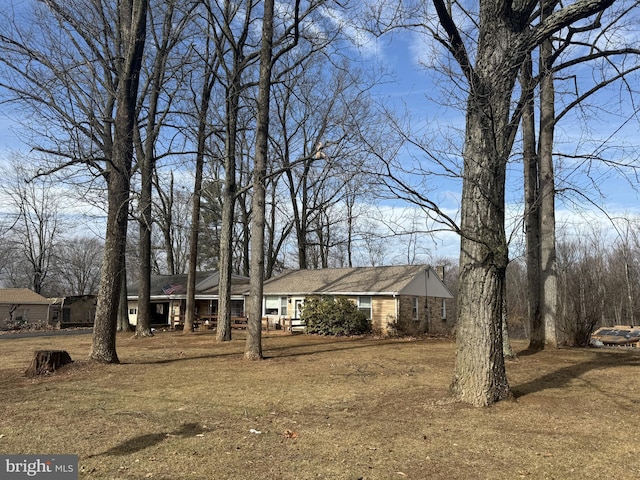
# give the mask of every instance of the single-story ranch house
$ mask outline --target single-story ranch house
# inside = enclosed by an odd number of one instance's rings
[[[0,328],[4,329],[9,328],[18,328],[26,325],[39,326],[45,326],[50,323],[52,316],[52,301],[27,288],[7,288],[5,289],[0,289]]]
[[[264,282],[263,301],[263,324],[269,328],[302,329],[300,317],[306,297],[320,295],[348,297],[368,316],[375,331],[387,332],[398,323],[420,326],[429,333],[450,333],[453,326],[447,317],[447,301],[454,297],[442,280],[442,268],[440,276],[432,267],[421,265],[325,269],[288,270]],[[153,275],[151,285],[151,324],[156,325],[165,325],[175,328],[183,325],[186,305],[186,287],[187,275]],[[219,274],[215,272],[197,274],[196,283],[196,322],[201,325],[215,325],[217,320]],[[231,315],[234,322],[240,325],[246,322],[245,304],[249,291],[249,278],[241,276],[233,276],[232,281]],[[128,302],[130,324],[136,325],[137,320],[137,286],[130,286]]]
[[[263,291],[264,299],[263,314],[272,321],[291,322],[295,326],[300,317],[305,298],[309,296],[323,295],[346,297],[355,302],[359,310],[363,311],[371,321],[374,330],[387,333],[398,324],[422,326],[425,332],[449,334],[453,326],[447,319],[447,301],[454,297],[441,278],[444,273],[442,268],[440,276],[432,267],[421,265],[340,268],[307,270],[289,270],[265,282]]]
[[[151,282],[151,324],[155,326],[168,326],[175,328],[184,324],[186,306],[187,274],[180,275],[152,275]],[[219,284],[219,272],[199,272],[196,276],[196,285],[195,292],[197,322],[204,325],[216,322],[218,312]],[[231,315],[233,319],[246,319],[245,312],[245,296],[249,289],[249,277],[233,275],[232,280],[231,305]],[[130,285],[128,289],[128,308],[130,324],[136,325],[137,321],[138,297],[138,285]]]

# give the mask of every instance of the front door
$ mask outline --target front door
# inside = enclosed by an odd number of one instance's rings
[[[292,318],[296,319],[300,319],[301,317],[302,310],[304,305],[304,299],[294,299],[294,310]]]

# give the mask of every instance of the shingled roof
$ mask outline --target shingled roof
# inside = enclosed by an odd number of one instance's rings
[[[403,265],[399,266],[388,266],[303,270],[288,270],[264,283],[264,295],[312,295],[316,294],[333,295],[425,295],[444,298],[452,298],[451,293],[443,283],[431,267],[423,265]]]
[[[150,292],[152,297],[165,297],[169,295],[177,297],[185,297],[187,288],[187,274],[180,274],[176,275],[152,275]],[[218,295],[219,272],[198,272],[196,275],[196,295]],[[248,289],[248,277],[232,275],[232,295],[243,295]],[[138,296],[138,283],[133,283],[128,286],[128,298],[134,298]]]
[[[27,288],[8,288],[6,289],[0,289],[0,304],[47,304],[51,303],[48,299]]]

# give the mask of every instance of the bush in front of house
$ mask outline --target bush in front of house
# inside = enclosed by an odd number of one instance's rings
[[[326,335],[359,335],[371,332],[371,323],[364,313],[358,310],[357,306],[351,301],[344,297],[335,298],[327,296],[316,296],[305,299],[305,303],[301,316],[306,325],[307,333]]]

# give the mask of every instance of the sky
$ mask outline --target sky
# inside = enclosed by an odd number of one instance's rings
[[[638,216],[638,180],[626,169],[604,168],[596,162],[588,164],[571,157],[578,152],[602,156],[614,161],[631,161],[639,166],[640,150],[639,122],[634,105],[629,101],[625,102],[624,91],[617,87],[608,90],[594,100],[593,105],[563,119],[557,129],[557,151],[564,154],[557,157],[558,188],[564,190],[557,200],[558,222],[568,231],[580,232],[586,226],[601,225],[605,230],[610,223],[609,217]],[[453,88],[426,66],[437,60],[426,37],[404,32],[378,38],[359,32],[358,47],[353,53],[360,55],[362,61],[385,66],[395,79],[378,89],[378,97],[393,108],[402,117],[410,120],[412,130],[432,134],[444,132],[460,140],[464,126],[464,111],[437,104],[443,92],[455,92]],[[519,236],[522,207],[522,166],[515,160],[509,167],[507,207],[510,228]],[[422,239],[430,257],[458,257],[458,238],[452,232],[438,232]],[[442,203],[442,207],[455,219],[459,206],[460,182],[433,178],[433,193]],[[16,150],[27,153],[29,147],[22,145],[12,129],[18,128],[8,119],[0,104],[0,162]],[[397,219],[397,223],[413,222],[420,213],[408,205],[389,202],[380,207],[382,217]],[[588,69],[573,70],[571,79],[558,84],[570,92],[572,80],[587,82],[596,75]],[[403,162],[430,162],[423,154],[407,152]],[[424,214],[424,227],[433,227]],[[589,117],[588,131],[581,119]]]
[[[639,109],[628,96],[624,86],[619,82],[592,98],[587,106],[563,117],[557,125],[554,151],[555,155],[558,196],[556,202],[558,230],[569,236],[581,235],[590,228],[602,228],[612,241],[618,233],[612,224],[621,217],[634,218],[637,223],[640,219],[638,205],[640,190],[640,180],[637,175],[640,170],[640,122]],[[464,112],[454,109],[448,109],[436,104],[440,78],[424,65],[432,61],[431,50],[424,38],[409,34],[395,36],[392,42],[377,40],[377,61],[384,62],[396,71],[397,84],[386,88],[385,92],[402,100],[410,109],[412,121],[417,125],[422,122],[438,128],[442,125],[454,126],[453,135],[461,138],[464,126]],[[517,158],[508,167],[507,190],[507,222],[512,224],[518,242],[522,243],[521,225],[523,193],[522,164]],[[598,73],[590,66],[572,69],[566,79],[557,81],[557,114],[576,87],[573,82],[579,83],[582,91],[589,89]],[[443,181],[440,194],[450,188],[449,194],[441,196],[451,202],[444,202],[449,211],[456,209],[460,191],[460,183]],[[578,155],[601,157],[612,164],[574,158]],[[443,241],[449,247],[442,247],[449,253],[457,248],[458,242]],[[640,83],[637,73],[628,80],[633,89]],[[613,165],[617,163],[630,163],[638,170]],[[450,240],[452,235],[448,234],[440,237]],[[636,100],[640,106],[640,95]],[[522,247],[514,246],[514,251]]]

